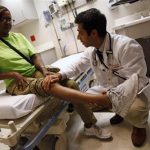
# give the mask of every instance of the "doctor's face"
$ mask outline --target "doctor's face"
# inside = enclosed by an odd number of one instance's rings
[[[77,28],[78,33],[77,37],[79,41],[80,40],[82,44],[86,47],[94,46],[93,45],[93,38],[91,34],[89,36],[86,30],[82,27],[82,24],[78,24],[78,30]]]

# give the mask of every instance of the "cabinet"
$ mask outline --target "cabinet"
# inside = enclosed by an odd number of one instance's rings
[[[57,59],[56,53],[54,45],[52,41],[49,42],[35,47],[37,51],[37,52],[40,56],[44,64],[45,65],[49,65],[55,62]]]
[[[13,21],[14,20],[13,24],[16,28],[17,27],[30,21],[34,20],[38,18],[37,15],[36,9],[35,9],[34,5],[33,0],[1,0],[0,3],[0,4],[5,6],[10,10],[12,17]]]
[[[114,28],[116,33],[126,35],[132,38],[136,39],[137,43],[138,41],[139,43],[143,48],[143,51],[144,53],[147,66],[147,76],[150,77],[150,58],[149,60],[150,56],[150,28],[149,30],[150,24],[150,16],[148,16],[146,17],[132,21],[119,26],[117,26]]]
[[[41,58],[45,66],[46,64],[46,66],[50,65],[56,61],[57,59],[56,53],[54,47],[53,49],[49,49],[41,52],[39,52]]]
[[[113,28],[115,31],[115,33],[120,34],[126,35],[132,38],[137,39],[142,37],[149,36],[150,34],[150,29],[149,31],[150,23],[150,16],[149,16],[139,19],[131,21],[115,27]]]

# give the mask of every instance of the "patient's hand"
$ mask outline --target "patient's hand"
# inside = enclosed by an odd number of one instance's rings
[[[46,70],[43,71],[43,74],[45,77],[49,75],[54,75],[56,73],[51,72],[46,69]]]
[[[13,74],[15,81],[18,86],[18,89],[23,89],[24,86],[27,86],[28,83],[26,78],[19,73],[17,72],[13,72]]]

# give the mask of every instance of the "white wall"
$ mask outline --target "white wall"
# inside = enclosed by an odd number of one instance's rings
[[[52,22],[46,29],[43,14],[43,10],[47,10],[48,9],[49,1],[47,0],[33,0],[39,17],[39,20],[28,24],[17,29],[21,32],[30,40],[29,36],[35,34],[36,38],[36,42],[31,43],[35,46],[45,43],[49,41],[53,41],[56,48],[56,52],[59,59],[62,55],[60,48],[55,31]],[[114,25],[114,21],[119,18],[136,13],[137,12],[142,11],[146,9],[150,9],[150,2],[149,0],[145,0],[137,2],[133,4],[127,5],[122,5],[117,8],[113,10],[110,10],[107,5],[107,0],[96,0],[95,2],[89,3],[89,4],[79,8],[77,10],[78,13],[86,9],[93,7],[100,9],[102,13],[106,15],[108,23],[108,31],[112,32],[112,28]],[[59,22],[57,17],[54,17],[53,21],[55,26],[57,30],[58,37],[59,37],[62,49],[65,45],[66,49],[66,54],[68,55],[74,53],[78,52],[77,51],[82,51],[84,48],[78,40],[77,42],[78,46],[78,50],[76,48],[73,36],[72,31],[69,29],[65,31],[61,31],[60,28]],[[73,22],[74,19],[72,13],[69,13],[69,16]],[[75,26],[73,29],[75,36],[77,35],[76,28]]]

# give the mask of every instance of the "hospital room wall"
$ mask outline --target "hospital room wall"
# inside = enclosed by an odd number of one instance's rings
[[[75,41],[73,37],[74,32],[75,36],[77,35],[76,26],[72,28],[73,29],[73,33],[71,29],[69,29],[65,31],[61,31],[59,21],[59,20],[55,15],[53,21],[54,25],[53,27],[52,21],[46,28],[45,25],[45,21],[43,16],[43,12],[44,10],[48,10],[49,1],[47,0],[33,0],[38,14],[39,19],[26,25],[22,26],[15,31],[17,31],[22,33],[30,40],[30,35],[35,35],[37,40],[31,43],[35,46],[41,45],[50,41],[54,41],[53,42],[55,46],[56,52],[58,58],[62,57],[61,49],[67,48],[66,49],[66,55],[68,55],[79,52],[84,50],[84,46],[77,40],[76,41],[78,46],[76,47]],[[114,25],[114,21],[119,18],[134,14],[134,13],[148,9],[149,9],[150,5],[150,1],[149,0],[145,0],[137,2],[133,4],[127,5],[122,5],[112,10],[108,8],[107,4],[107,0],[95,0],[95,1],[78,8],[77,11],[78,13],[86,9],[94,7],[100,9],[102,13],[106,15],[108,22],[108,31],[112,33],[112,28]],[[71,12],[69,12],[69,16],[71,21],[75,21]],[[60,43],[58,42],[57,35],[60,40]],[[54,27],[56,28],[56,32],[55,33]],[[66,13],[65,15],[68,17]]]

